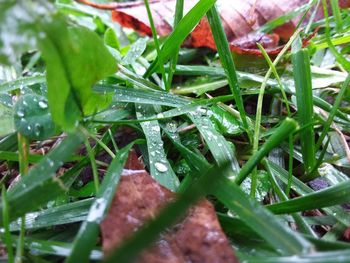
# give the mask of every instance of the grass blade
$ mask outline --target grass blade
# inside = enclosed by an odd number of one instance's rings
[[[3,185],[2,188],[2,199],[3,205],[2,214],[4,230],[4,242],[6,246],[7,255],[7,259],[9,263],[13,263],[14,261],[14,254],[13,250],[12,239],[10,233],[9,221],[8,206],[7,196],[6,189]]]
[[[86,221],[83,222],[75,239],[71,254],[65,261],[66,263],[81,262],[88,262],[89,260],[91,251],[95,245],[99,232],[99,225],[105,216],[112,200],[124,166],[128,156],[128,154],[133,144],[131,144],[119,151],[110,165],[99,190],[93,203],[90,208]]]
[[[88,214],[90,206],[92,205],[93,199],[91,198],[78,201],[47,209],[42,211],[27,213],[25,217],[25,226],[27,230],[32,229],[36,229],[50,227],[54,226],[79,222],[85,220]],[[17,231],[20,229],[20,225],[18,221],[15,221],[10,224],[10,231]],[[63,213],[65,217],[60,217]]]
[[[307,210],[318,209],[331,206],[343,204],[350,202],[350,197],[349,193],[350,189],[350,181],[347,181],[317,192],[312,193],[307,195],[279,203],[266,206],[274,213],[278,214],[298,212]]]
[[[308,253],[312,249],[312,245],[308,241],[298,234],[294,233],[286,226],[281,223],[276,217],[261,206],[254,200],[249,198],[235,183],[231,182],[225,177],[220,177],[220,179],[215,182],[215,186],[213,192],[214,195],[231,210],[235,212],[242,220],[279,252],[285,255],[290,255],[302,253]]]
[[[160,132],[161,130],[158,121],[147,121],[140,124],[144,132],[147,142],[148,153],[150,169],[150,173],[153,178],[159,183],[170,190],[175,191],[179,185],[179,181],[168,161],[163,147],[163,143]],[[148,117],[156,114],[153,106],[149,105],[136,104],[137,117],[139,118]]]
[[[308,174],[313,168],[316,163],[315,154],[315,140],[313,124],[314,120],[313,103],[311,76],[310,63],[309,52],[305,49],[301,49],[299,43],[295,43],[292,48],[292,60],[297,102],[298,112],[298,121],[300,125],[305,128],[300,132],[300,138],[302,150],[304,166],[305,172]]]
[[[208,11],[207,15],[208,19],[211,29],[217,48],[220,58],[228,80],[231,91],[234,96],[237,107],[241,115],[243,125],[247,132],[250,138],[250,132],[242,98],[238,82],[238,78],[237,76],[235,67],[227,39],[222,24],[218,11],[215,5]]]
[[[255,155],[253,155],[243,167],[238,175],[235,180],[236,184],[241,184],[244,180],[261,160],[274,148],[282,142],[286,138],[292,133],[297,130],[298,124],[293,119],[287,118],[276,130]]]
[[[55,172],[83,141],[82,137],[75,134],[70,135],[64,140],[35,166],[31,169],[29,171],[27,175],[22,177],[18,183],[16,184],[9,190],[8,195],[9,210],[10,220],[14,219],[24,214],[37,208],[42,204],[44,204],[66,190],[60,179],[55,178]]]
[[[149,77],[159,66],[160,62],[164,63],[170,58],[177,54],[177,51],[185,39],[190,33],[201,19],[214,4],[215,4],[216,0],[200,0],[181,20],[177,26],[174,30],[169,36],[164,43],[161,49],[160,58],[157,58],[150,66],[145,74],[146,77]]]
[[[316,146],[316,150],[318,150],[321,145],[322,144],[324,139],[328,133],[329,130],[332,122],[338,111],[339,107],[340,106],[344,96],[349,87],[350,83],[350,73],[342,85],[340,90],[332,107],[327,120],[325,124],[322,132],[317,142]]]
[[[275,258],[271,257],[267,258],[254,258],[248,259],[244,262],[251,263],[290,263],[294,262],[305,263],[330,263],[328,262],[337,263],[342,263],[347,262],[350,256],[350,250],[337,250],[339,251],[329,252],[323,252],[313,253],[309,255],[305,255],[286,257]]]

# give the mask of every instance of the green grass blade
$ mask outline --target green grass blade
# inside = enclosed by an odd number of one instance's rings
[[[159,66],[161,60],[164,63],[170,58],[177,54],[177,51],[185,39],[195,27],[201,19],[214,4],[215,4],[216,0],[200,0],[181,20],[177,26],[172,33],[168,37],[164,43],[161,49],[160,55],[161,59],[156,59],[151,65],[145,74],[146,77],[150,76]]]
[[[292,119],[287,118],[276,130],[271,136],[259,150],[256,154],[254,154],[242,168],[235,180],[236,184],[241,184],[244,180],[261,160],[274,148],[282,142],[286,138],[298,128],[298,124]]]
[[[99,225],[107,212],[111,203],[125,163],[132,145],[128,145],[117,153],[117,154],[110,165],[99,190],[93,203],[90,208],[86,221],[83,222],[75,239],[71,254],[65,261],[66,263],[81,262],[88,262],[89,260],[91,251],[95,245],[99,232]]]
[[[332,11],[333,16],[335,20],[336,25],[336,29],[339,33],[343,28],[343,23],[340,10],[339,4],[339,0],[330,0],[330,3]]]
[[[175,29],[183,17],[184,5],[184,0],[176,0],[175,13],[174,22],[174,26],[173,26]],[[179,53],[179,48],[171,60],[169,65],[168,78],[168,86],[170,89],[172,82],[173,76],[176,69],[176,66],[178,61]]]
[[[282,257],[278,258],[270,257],[266,258],[266,257],[261,258],[263,257],[247,259],[246,258],[245,262],[250,263],[290,263],[294,262],[303,263],[342,263],[347,262],[350,256],[350,250],[340,250],[338,251],[313,253],[309,255],[305,255],[286,257]]]
[[[93,199],[91,198],[66,204],[59,206],[46,209],[46,210],[29,213],[26,214],[25,219],[25,226],[27,230],[31,229],[35,229],[44,228],[61,225],[79,222],[85,220],[88,214],[90,206],[92,205]],[[18,221],[15,221],[10,224],[10,231],[17,231],[20,229],[20,225]]]
[[[90,160],[92,172],[93,174],[94,184],[95,188],[95,192],[98,192],[99,186],[99,181],[97,167],[95,156],[95,153],[92,148],[87,138],[85,141],[85,146]]]
[[[350,223],[350,217],[342,208],[334,207],[327,207],[329,208],[324,208],[323,211],[330,215],[334,216],[337,220],[339,222],[344,226],[348,226]],[[296,191],[299,194],[303,196],[310,194],[314,192],[312,189],[297,178],[296,177],[292,177],[292,189]],[[267,165],[268,164],[270,168],[272,173],[286,184],[288,183],[288,179],[289,175],[287,171],[282,168],[274,163],[270,161],[267,161]]]
[[[315,137],[313,125],[314,120],[313,103],[312,89],[311,78],[310,61],[309,54],[308,50],[299,48],[298,43],[293,46],[292,60],[295,85],[297,102],[298,112],[298,119],[300,126],[305,127],[300,133],[300,138],[302,150],[304,166],[305,171],[308,173],[312,170],[316,162],[315,155]]]
[[[343,100],[344,96],[346,92],[349,88],[350,82],[350,74],[349,74],[344,83],[343,83],[339,92],[332,107],[327,120],[326,122],[323,126],[323,130],[317,142],[316,146],[316,150],[318,150],[327,134],[330,129],[332,123]]]
[[[208,11],[207,16],[215,42],[217,47],[218,53],[220,57],[222,65],[225,71],[229,84],[231,91],[234,96],[237,107],[241,115],[243,126],[246,130],[250,137],[250,132],[242,98],[235,67],[234,63],[229,46],[218,11],[215,5]]]
[[[153,178],[160,184],[169,189],[175,192],[179,185],[179,181],[171,166],[167,159],[166,155],[164,151],[163,144],[160,131],[161,131],[158,121],[147,121],[141,123],[141,126],[145,135],[147,142],[148,154],[150,169],[150,173]],[[149,105],[136,104],[137,117],[140,118],[149,117],[156,114],[153,106]]]
[[[12,80],[7,82],[4,82],[0,83],[0,92],[3,93],[9,92],[12,91],[36,84],[41,84],[46,82],[46,78],[44,75],[40,74],[41,75],[18,78],[16,80]]]
[[[45,240],[29,237],[25,237],[25,248],[31,252],[32,254],[47,255],[54,255],[64,257],[69,255],[73,246],[69,243],[61,242],[59,241]],[[102,256],[102,251],[94,249],[91,253],[91,255],[90,259],[93,260],[101,260],[103,255]],[[16,243],[16,239],[19,237],[13,236],[12,235],[13,245],[17,244]]]
[[[289,12],[269,21],[262,26],[257,30],[260,32],[269,32],[273,30],[273,29],[286,23],[293,18],[297,17],[297,16],[302,14],[308,11],[311,7],[317,3],[317,0],[311,0],[313,1],[309,1],[309,3],[303,5],[290,12]]]
[[[66,190],[60,179],[54,177],[56,171],[68,158],[83,141],[82,137],[77,135],[70,135],[64,140],[46,156],[35,166],[29,170],[28,174],[25,176],[8,191],[8,196],[10,220],[14,219],[22,215],[26,212],[36,209],[42,204],[44,204]]]
[[[330,30],[329,20],[328,11],[328,4],[326,0],[322,0],[323,10],[324,15],[325,19],[325,31],[326,41],[330,50],[335,57],[338,62],[349,72],[350,70],[350,62],[338,52],[333,44],[331,35]]]
[[[346,204],[344,203],[350,202],[350,197],[349,193],[350,189],[350,181],[344,182],[320,191],[312,193],[307,195],[283,202],[266,206],[274,213],[278,214],[298,212],[307,210],[318,209],[335,205]]]
[[[293,212],[292,216],[294,219],[298,227],[300,232],[307,234],[314,237],[318,237],[317,236],[312,229],[301,215]],[[288,195],[283,192],[274,175],[269,168],[269,166],[264,162],[265,167],[267,171],[274,189],[280,200],[285,201],[289,200],[288,199]]]
[[[154,23],[151,10],[150,7],[149,2],[148,0],[144,0],[144,4],[146,8],[149,21],[153,37],[154,42],[156,49],[157,55],[160,62],[159,64],[162,75],[163,80],[166,90],[169,90],[169,88],[165,72],[164,65],[162,59],[162,58],[160,55],[160,46],[158,38],[158,36]]]
[[[312,249],[312,245],[300,235],[291,231],[288,227],[284,225],[271,213],[258,204],[255,200],[251,199],[234,183],[223,177],[219,177],[221,178],[215,182],[215,186],[212,192],[215,196],[231,210],[235,212],[244,222],[264,239],[279,252],[285,255],[290,255],[302,253],[308,253]]]
[[[9,220],[9,213],[6,189],[3,185],[2,187],[2,200],[3,204],[2,211],[3,224],[4,228],[4,242],[6,246],[7,255],[7,259],[9,263],[13,263],[14,261],[14,255],[12,242],[10,233]]]

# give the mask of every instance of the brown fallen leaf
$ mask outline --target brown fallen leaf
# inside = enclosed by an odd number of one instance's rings
[[[295,18],[274,30],[274,34],[265,34],[253,32],[267,22],[280,16],[290,12],[309,2],[308,0],[218,0],[217,4],[228,40],[230,44],[231,51],[242,54],[260,55],[260,52],[256,45],[257,41],[265,48],[269,54],[277,54],[280,50],[278,44],[280,38],[287,40],[292,35],[301,16]],[[143,35],[151,36],[152,34],[145,6],[142,1],[121,3],[101,4],[96,4],[87,0],[76,0],[78,1],[97,8],[111,10],[113,19],[124,27],[131,28]],[[175,13],[176,0],[149,0],[155,25],[158,35],[165,36],[172,32],[172,28],[171,24]],[[207,19],[203,18],[185,42],[184,45],[192,47],[207,47],[215,50],[216,48]],[[199,0],[186,0],[184,3],[184,13],[187,13]],[[339,5],[343,8],[350,7],[350,0],[340,0]],[[315,18],[321,18],[323,14],[321,5]]]
[[[224,263],[238,262],[228,240],[220,227],[214,208],[208,200],[201,200],[197,205],[193,206],[182,221],[167,231],[158,241],[155,245],[141,253],[137,262],[150,263],[167,262],[176,263],[195,262],[202,263],[211,262]],[[159,185],[145,170],[139,170],[144,167],[139,162],[135,153],[133,151],[130,155],[116,192],[115,196],[108,214],[101,225],[103,251],[107,255],[129,237],[148,220],[154,218],[165,205],[176,198],[176,194]]]

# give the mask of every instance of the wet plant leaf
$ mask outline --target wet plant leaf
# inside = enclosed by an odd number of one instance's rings
[[[116,61],[112,55],[97,34],[84,27],[76,26],[68,26],[64,18],[56,15],[52,23],[47,23],[42,26],[47,37],[40,39],[39,46],[47,65],[48,102],[53,119],[55,123],[67,130],[74,128],[83,115],[88,115],[93,113],[108,106],[111,98],[108,94],[104,95],[94,94],[92,88],[93,84],[116,71]]]
[[[13,121],[13,109],[10,108],[2,104],[0,104],[0,136],[4,136],[14,132],[15,130],[14,124]]]
[[[16,103],[14,110],[15,112],[14,117],[14,121],[17,131],[28,138],[34,140],[43,140],[50,137],[54,135],[56,131],[56,127],[52,120],[50,111],[49,113],[47,100],[43,97],[38,95],[32,94],[27,94],[21,97]]]

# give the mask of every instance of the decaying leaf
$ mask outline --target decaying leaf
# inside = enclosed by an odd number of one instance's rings
[[[213,207],[208,200],[201,200],[196,206],[192,207],[185,218],[178,224],[169,230],[161,238],[155,245],[141,254],[136,262],[150,263],[165,262],[199,262],[203,263],[210,262],[223,262],[227,263],[234,262],[238,262],[228,241],[220,226]],[[131,153],[122,176],[109,212],[107,216],[101,225],[101,229],[103,241],[103,250],[107,255],[129,237],[142,225],[148,220],[156,217],[161,208],[176,197],[176,194],[159,185],[144,169],[138,161],[135,153]]]
[[[287,23],[274,29],[274,34],[252,33],[267,22],[295,10],[309,2],[309,0],[224,0],[218,0],[217,5],[220,13],[224,28],[230,44],[231,50],[238,53],[247,53],[256,54],[250,50],[258,50],[256,44],[258,41],[270,54],[277,53],[280,49],[277,48],[280,38],[287,39],[292,35],[301,16],[298,16]],[[143,35],[151,36],[152,34],[146,10],[143,1],[120,3],[104,4],[106,5],[95,4],[86,0],[77,0],[80,2],[102,9],[107,9],[112,10],[112,14],[113,20],[119,23],[124,27],[131,28]],[[149,0],[155,25],[158,35],[165,36],[171,33],[172,29],[172,24],[175,11],[176,0]],[[203,18],[187,39],[185,45],[193,47],[208,47],[216,50],[216,48],[207,19]],[[184,13],[187,13],[199,0],[186,0],[184,3]],[[339,5],[343,8],[350,6],[350,0],[340,0]],[[322,17],[322,8],[319,8],[316,18]]]

